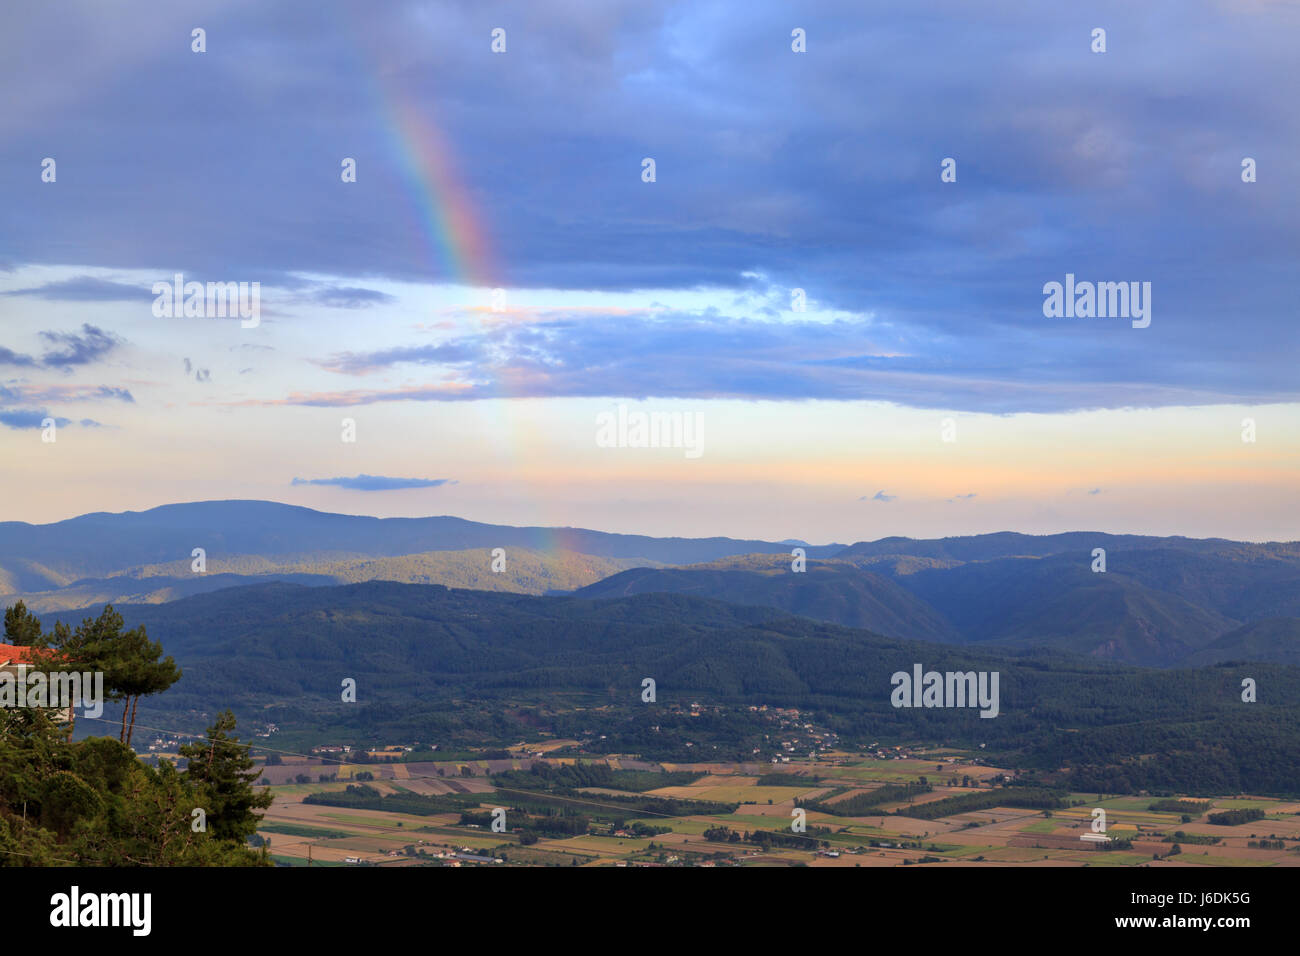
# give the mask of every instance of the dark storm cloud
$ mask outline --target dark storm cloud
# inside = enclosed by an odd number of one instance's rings
[[[7,147],[0,168],[11,224],[0,238],[0,261],[170,268],[267,281],[308,273],[573,289],[752,288],[754,272],[834,308],[872,314],[908,341],[907,360],[868,356],[809,323],[758,336],[795,353],[788,364],[755,353],[734,316],[701,319],[713,365],[631,323],[569,339],[550,331],[546,353],[515,340],[524,394],[603,394],[620,381],[635,391],[793,398],[877,396],[889,401],[1017,411],[1232,400],[1291,400],[1298,347],[1293,265],[1300,248],[1300,203],[1287,170],[1300,149],[1294,45],[1300,12],[1288,4],[1097,3],[1082,17],[1071,5],[951,0],[877,7],[853,3],[622,3],[422,5],[341,3],[171,4],[164,8],[74,5],[84,29],[69,32],[59,11],[38,5],[11,10],[0,48]],[[1155,292],[1152,327],[1136,331],[1094,320],[1044,320],[1041,288],[1069,273],[1094,281],[1149,280]],[[430,205],[407,171],[414,140],[404,110],[426,122],[446,164],[423,183],[460,182]],[[352,308],[380,301],[344,284],[329,304]],[[197,16],[209,30],[209,53],[191,54],[187,36]],[[58,183],[41,184],[33,156],[59,159]],[[508,53],[489,53],[489,31],[507,28]],[[1107,27],[1108,53],[1089,51],[1092,26]],[[474,397],[508,390],[478,384],[443,394]],[[807,30],[808,53],[790,52],[791,27]],[[939,182],[942,158],[957,159],[957,183]],[[1244,156],[1259,161],[1259,182],[1240,181]],[[357,183],[340,182],[341,158],[357,159]],[[657,182],[641,182],[641,159],[656,159]]]

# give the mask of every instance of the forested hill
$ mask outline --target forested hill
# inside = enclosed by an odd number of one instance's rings
[[[957,642],[961,640],[960,634],[940,612],[888,577],[838,561],[808,561],[804,573],[792,573],[788,556],[753,555],[685,568],[637,568],[616,573],[577,591],[579,597],[597,599],[655,593],[677,593],[717,599],[732,603],[770,607],[790,613],[900,637]]]
[[[789,554],[793,544],[748,539],[657,537],[567,528],[519,527],[479,523],[456,517],[386,518],[328,513],[273,502],[228,500],[165,505],[142,512],[96,513],[44,525],[0,521],[0,600],[10,603],[21,600],[34,609],[53,611],[102,603],[157,603],[200,592],[268,579],[323,585],[382,579],[511,590],[527,593],[574,589],[629,567],[695,563],[743,553]],[[504,573],[490,572],[491,552],[499,547],[508,553]],[[830,555],[844,545],[803,546],[811,556]],[[191,563],[195,548],[203,549],[205,567],[196,574]]]
[[[640,558],[663,563],[692,563],[743,552],[790,553],[789,544],[718,537],[700,539],[619,534],[572,528],[517,527],[479,523],[455,517],[389,518],[334,514],[274,502],[228,500],[165,505],[142,512],[89,514],[47,525],[0,521],[0,568],[12,576],[16,588],[34,589],[42,583],[66,584],[77,578],[103,576],[129,568],[188,559],[194,547],[203,547],[214,564],[227,555],[272,557],[320,555],[339,557],[388,556],[468,549],[520,547],[539,551],[560,550],[611,558]],[[844,545],[808,547],[813,555],[832,554]]]
[[[814,708],[849,735],[987,747],[1043,769],[1092,767],[1093,779],[1176,785],[1265,792],[1300,790],[1300,668],[1272,665],[1220,666],[1167,671],[1122,667],[1053,652],[1016,652],[899,640],[788,615],[775,609],[739,606],[677,594],[650,594],[610,600],[531,596],[371,582],[323,589],[272,583],[217,592],[165,604],[120,608],[131,624],[144,624],[183,668],[186,677],[159,702],[162,707],[211,711],[217,702],[233,701],[240,716],[272,716],[283,725],[345,727],[383,734],[504,737],[521,731],[510,714],[560,709],[565,700],[608,706],[609,714],[585,722],[639,720],[694,702]],[[1000,715],[989,720],[970,708],[894,708],[890,676],[917,663],[936,671],[999,671]],[[657,710],[640,703],[642,679],[657,681]],[[340,703],[340,685],[346,677],[357,681],[357,704]],[[1258,702],[1241,701],[1242,678],[1257,682]]]

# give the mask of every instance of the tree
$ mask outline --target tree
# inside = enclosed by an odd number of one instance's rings
[[[179,754],[189,760],[185,775],[194,785],[201,802],[195,805],[205,810],[209,827],[217,838],[243,842],[256,831],[261,816],[254,810],[270,807],[273,797],[269,792],[257,793],[252,786],[258,772],[249,753],[250,747],[229,734],[237,726],[233,712],[227,710],[219,714],[214,725],[208,728],[206,740],[179,747]]]
[[[95,789],[75,774],[67,771],[60,771],[45,780],[41,798],[41,821],[53,829],[61,841],[65,841],[73,827],[81,820],[93,817],[104,809],[104,802]]]
[[[126,731],[124,742],[130,747],[139,698],[164,691],[181,678],[181,673],[170,656],[162,658],[162,644],[149,640],[144,627],[140,626],[119,636],[110,650],[117,666],[104,676],[106,685],[112,686],[124,699],[130,701],[130,724]],[[126,706],[124,702],[124,722],[126,717]]]
[[[24,602],[20,600],[14,606],[6,608],[4,616],[4,628],[5,642],[17,646],[40,646],[42,634],[40,619],[28,611]]]
[[[161,646],[147,640],[143,627],[124,632],[124,619],[107,604],[97,619],[86,617],[74,632],[60,622],[52,633],[41,637],[41,646],[55,651],[61,661],[78,668],[102,673],[106,698],[124,702],[119,740],[126,742],[129,699],[134,692],[154,693],[154,688],[138,692],[137,688],[153,688],[162,678],[162,663],[155,660],[161,653]],[[181,676],[168,657],[165,663],[175,675],[158,689],[164,689]],[[157,667],[157,672],[151,670],[150,663]]]
[[[233,715],[213,729],[212,746],[198,748],[211,758],[185,774],[164,759],[156,769],[143,763],[124,741],[98,735],[73,743],[53,710],[41,707],[0,708],[0,863],[45,866],[69,864],[110,866],[171,865],[270,865],[269,853],[251,850],[244,839],[256,828],[257,816],[251,811],[271,804],[270,792],[247,800],[247,749],[225,734],[234,726]],[[78,670],[112,671],[115,691],[139,696],[147,683],[171,683],[177,676],[170,658],[161,659],[161,648],[146,639],[142,628],[124,633],[122,618],[107,607],[97,620],[87,619],[74,631],[61,623],[44,635],[32,615],[22,606],[5,609],[6,638],[49,650],[53,663],[75,663]],[[195,808],[217,813],[216,826],[195,828]],[[143,673],[153,666],[159,675]]]
[[[46,865],[267,865],[270,857],[250,851],[242,842],[218,839],[213,833],[191,828],[192,809],[200,804],[193,785],[166,760],[156,770],[143,764],[130,748],[110,737],[92,737],[70,744],[48,712],[40,707],[0,710],[0,859],[9,864]]]

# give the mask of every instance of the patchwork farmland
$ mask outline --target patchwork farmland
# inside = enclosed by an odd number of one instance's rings
[[[630,759],[524,756],[507,759],[430,761],[361,765],[288,757],[282,765],[264,768],[262,779],[276,797],[258,832],[277,864],[292,866],[824,866],[1283,867],[1300,865],[1300,802],[1232,795],[1212,799],[1072,793],[1053,794],[1054,808],[1026,806],[1026,788],[1016,786],[1009,772],[983,762],[977,755],[950,750],[888,758],[831,752],[811,761],[784,764],[654,763]],[[555,786],[565,768],[602,777],[601,786]],[[1254,820],[1227,825],[1210,817],[1231,810],[1249,810]]]

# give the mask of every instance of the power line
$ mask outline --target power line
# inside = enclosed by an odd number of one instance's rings
[[[103,865],[96,861],[74,860],[57,857],[42,857],[40,858],[79,866],[96,865]],[[37,854],[24,852],[15,850],[4,850],[0,852],[7,856],[22,856],[32,858],[37,858]]]

